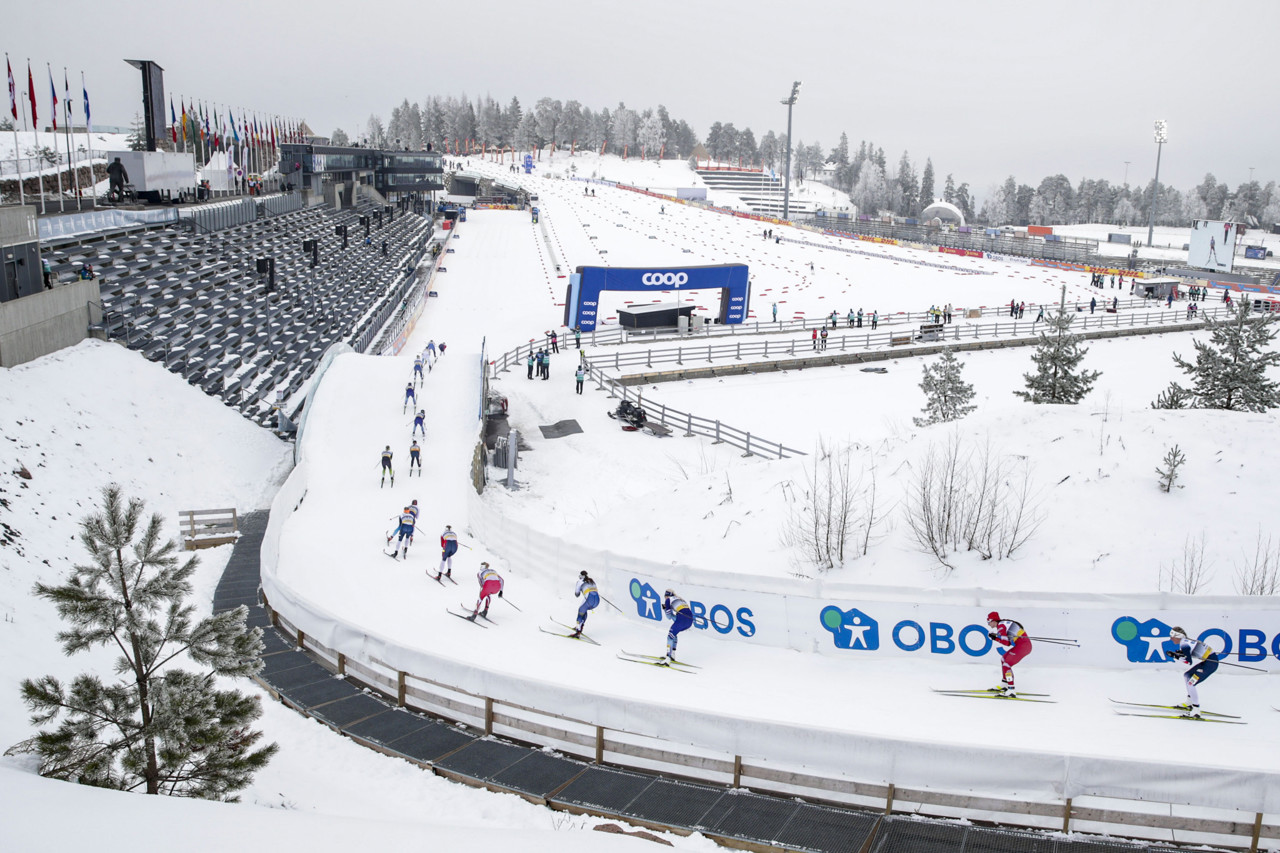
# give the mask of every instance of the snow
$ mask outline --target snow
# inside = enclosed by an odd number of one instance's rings
[[[572,544],[576,554],[601,552],[779,584],[855,584],[891,597],[913,589],[1009,603],[1061,594],[1158,594],[1160,570],[1180,558],[1186,537],[1204,535],[1213,573],[1205,592],[1230,596],[1234,569],[1268,527],[1276,415],[1153,411],[1149,402],[1178,374],[1170,354],[1192,350],[1189,333],[1090,342],[1084,365],[1104,373],[1080,407],[1035,407],[1012,396],[1030,365],[1030,349],[961,353],[979,410],[956,426],[913,427],[922,404],[919,359],[888,361],[888,374],[866,374],[851,366],[664,384],[645,389],[646,399],[714,418],[806,451],[852,442],[858,462],[874,459],[889,514],[924,449],[956,435],[1026,461],[1043,496],[1044,525],[1022,552],[1002,562],[963,558],[944,573],[911,543],[901,518],[893,514],[862,556],[814,580],[780,539],[790,512],[781,483],[800,489],[812,457],[772,462],[704,439],[623,433],[604,413],[616,403],[594,388],[573,394],[573,353],[561,326],[565,285],[552,266],[749,263],[755,316],[821,316],[860,307],[887,315],[949,302],[967,306],[1056,302],[1064,284],[1069,302],[1095,295],[1083,274],[857,242],[874,256],[830,251],[850,241],[773,226],[796,243],[763,241],[759,223],[596,185],[596,198],[583,198],[581,182],[542,176],[517,178],[537,195],[558,261],[549,262],[541,229],[520,212],[469,211],[404,356],[341,356],[319,387],[301,447],[308,499],[282,524],[277,582],[361,632],[437,660],[449,670],[598,697],[603,707],[668,707],[673,728],[702,715],[741,719],[743,733],[783,726],[814,733],[806,748],[849,735],[958,756],[944,775],[964,773],[983,749],[1029,767],[1058,754],[1084,764],[1112,759],[1158,768],[1169,761],[1173,722],[1117,718],[1106,700],[1182,701],[1178,669],[1084,668],[1042,646],[1018,668],[1020,688],[1054,694],[1056,706],[968,702],[931,694],[927,687],[985,687],[999,677],[995,663],[839,656],[709,641],[708,631],[683,634],[680,654],[706,667],[671,690],[672,674],[614,661],[614,650],[661,651],[665,629],[600,608],[587,625],[602,647],[572,644],[537,631],[548,615],[570,622],[579,564],[543,571],[470,534],[496,518]],[[287,469],[288,448],[179,379],[115,346],[90,342],[0,375],[1,471],[27,464],[34,480],[0,479],[1,520],[22,532],[17,545],[0,546],[4,646],[26,650],[0,662],[0,738],[6,745],[31,735],[15,689],[20,677],[81,671],[91,656],[62,660],[52,612],[28,590],[80,556],[72,533],[102,484],[114,477],[169,519],[181,508],[266,505]],[[283,750],[237,805],[128,803],[173,826],[249,830],[264,838],[344,838],[359,831],[393,839],[430,831],[474,849],[501,849],[520,831],[522,849],[609,849],[544,809],[449,783],[359,747],[269,701],[261,725]],[[1243,714],[1251,725],[1202,727],[1177,761],[1197,769],[1265,773],[1280,765],[1273,678],[1223,669],[1200,690],[1208,708]],[[526,380],[521,368],[494,381],[531,450],[522,454],[516,492],[494,482],[476,499],[468,477],[478,422],[481,341],[490,356],[561,330],[550,381]],[[0,773],[25,833],[56,809],[119,809],[110,793],[73,790],[34,778],[23,761],[6,759]],[[425,381],[427,428],[422,479],[406,476],[411,415],[401,406],[413,356],[430,338],[449,345]],[[497,626],[483,632],[443,612],[475,601],[474,573],[483,559],[503,573],[514,609],[496,601]],[[412,498],[421,506],[420,533],[406,562],[380,555],[393,515]],[[577,171],[658,187],[672,166],[607,160]],[[435,537],[447,522],[463,535],[451,588],[424,577],[436,567]],[[1174,494],[1158,492],[1154,468],[1175,441],[1189,458]],[[229,548],[202,552],[201,591],[207,601]],[[397,485],[378,488],[378,454],[386,443],[396,452]],[[585,431],[564,439],[544,440],[536,426],[573,418]],[[506,167],[471,159],[470,168],[514,181]]]

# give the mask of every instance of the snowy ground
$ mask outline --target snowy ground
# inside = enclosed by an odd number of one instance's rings
[[[465,535],[481,339],[497,354],[560,326],[565,285],[549,264],[541,232],[520,212],[472,211],[406,353],[433,339],[449,345],[424,385],[428,427],[421,480],[406,476],[411,418],[401,410],[411,359],[347,356],[336,362],[317,397],[304,447],[314,467],[308,501],[284,530],[281,577],[354,624],[491,669],[561,682],[616,699],[665,696],[676,705],[903,738],[1165,760],[1172,733],[1162,722],[1114,718],[1106,697],[1180,700],[1181,683],[1174,668],[1139,672],[1021,665],[1020,686],[1054,693],[1058,706],[1013,707],[932,696],[928,686],[985,686],[996,679],[995,664],[874,663],[685,638],[680,649],[709,668],[671,696],[668,675],[614,662],[613,649],[659,650],[663,632],[597,611],[588,627],[604,647],[575,646],[536,631],[548,614],[570,618],[575,565],[546,587]],[[1217,592],[1231,593],[1234,568],[1260,531],[1269,536],[1267,464],[1276,416],[1151,412],[1149,402],[1176,374],[1170,354],[1192,350],[1186,335],[1094,343],[1085,364],[1104,372],[1096,391],[1079,407],[1044,410],[1011,395],[1030,365],[1028,349],[962,355],[981,407],[956,430],[1031,464],[1047,518],[1038,536],[1013,561],[963,562],[946,578],[912,547],[900,521],[888,524],[866,555],[832,572],[860,583],[1007,590],[1013,602],[1021,590],[1156,591],[1161,567],[1179,555],[1187,535],[1205,534]],[[188,506],[262,506],[282,470],[285,448],[199,392],[115,346],[89,344],[0,375],[6,471],[24,461],[36,476],[26,491],[6,475],[0,520],[21,530],[22,553],[5,545],[5,647],[30,650],[4,660],[0,723],[6,745],[31,734],[15,692],[21,676],[83,669],[84,660],[61,661],[49,610],[26,595],[32,582],[80,555],[71,539],[74,521],[106,478],[122,477],[167,517]],[[491,485],[483,499],[502,512],[559,536],[645,558],[784,577],[805,571],[779,539],[788,515],[777,484],[802,481],[804,460],[769,462],[699,439],[622,433],[604,413],[612,404],[600,392],[572,393],[573,353],[561,349],[546,383],[508,372],[495,383],[532,450],[522,455],[519,492]],[[755,317],[818,316],[859,307],[887,314],[939,304],[998,305],[1014,298],[1033,304],[1095,295],[1082,275],[857,243],[876,256],[837,253],[838,239],[776,229],[807,244],[764,242],[759,223],[703,212],[603,186],[583,199],[580,182],[520,177],[538,195],[560,264],[750,263]],[[889,499],[900,500],[905,466],[953,430],[918,427],[920,360],[905,359],[878,375],[837,368],[657,386],[647,396],[802,448],[853,441],[860,459],[875,458]],[[358,748],[274,705],[262,723],[283,751],[244,800],[324,816],[338,832],[353,831],[343,816],[367,816],[378,833],[436,831],[439,823],[550,830],[556,816],[509,798],[469,791]],[[1215,706],[1246,715],[1252,725],[1197,731],[1198,750],[1182,760],[1268,770],[1280,763],[1274,678],[1222,672],[1202,690]],[[443,613],[475,595],[473,573],[482,558],[503,572],[523,614],[504,608],[498,629],[481,631]],[[380,554],[392,515],[414,497],[423,506],[419,540],[403,564]],[[445,522],[463,532],[467,546],[454,562],[462,586],[443,589],[425,577]],[[1174,440],[1188,456],[1182,490],[1158,493],[1153,469]],[[47,784],[22,775],[22,816],[66,805],[38,794]],[[247,829],[284,834],[297,822],[245,808]],[[385,443],[397,453],[397,486],[379,490],[376,458]],[[576,418],[583,434],[544,441],[536,426]],[[565,849],[565,833],[523,835],[524,849]],[[209,594],[226,555],[208,551],[201,586]],[[471,849],[499,849],[510,837],[492,828]],[[600,169],[612,178],[640,182],[619,163]],[[504,167],[472,160],[472,167],[508,175]],[[166,820],[200,820],[175,806]],[[24,765],[10,760],[0,768],[8,779]]]

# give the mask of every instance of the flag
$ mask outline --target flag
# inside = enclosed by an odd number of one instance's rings
[[[73,119],[73,100],[70,93],[69,86],[69,81],[66,68],[64,66],[64,106],[66,113],[66,117],[68,129],[71,130]]]
[[[87,92],[87,88],[84,82],[83,71],[82,73],[82,89],[84,105],[84,109],[86,120],[86,134],[89,135],[92,133],[91,121],[90,102]]]
[[[273,119],[271,127],[271,142],[273,147],[276,147],[277,143],[277,138],[275,125],[275,121]]]
[[[178,122],[176,113],[171,97],[170,101],[171,115],[171,130],[172,140],[175,146],[178,140],[177,136],[178,132]]]
[[[51,115],[52,129],[55,133],[58,129],[57,116],[58,98],[56,92],[56,88],[53,82],[51,74],[51,69],[47,66],[51,93],[52,109]]]
[[[229,110],[229,123],[231,127],[233,136],[233,140],[236,145],[239,145],[240,139],[238,127],[234,119],[234,115]]]
[[[181,134],[184,146],[187,138],[187,128],[188,118],[187,109],[185,105],[185,100],[181,100],[182,105],[181,112]]]
[[[18,117],[16,94],[16,86],[7,54],[6,55],[7,76],[11,115],[16,124]]]
[[[30,103],[33,129],[38,132],[38,124],[37,101],[34,91],[34,83],[30,65],[28,62],[28,99]]]
[[[206,139],[207,121],[203,104],[199,104],[199,115],[197,122],[200,138],[202,142]]]

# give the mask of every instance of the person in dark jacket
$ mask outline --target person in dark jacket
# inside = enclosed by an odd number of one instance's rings
[[[124,186],[129,180],[127,172],[119,157],[115,157],[112,163],[108,165],[107,170],[109,185],[108,200],[123,201],[124,195]]]

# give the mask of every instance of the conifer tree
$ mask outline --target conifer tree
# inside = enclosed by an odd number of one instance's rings
[[[926,417],[913,418],[914,423],[919,427],[960,419],[977,407],[968,403],[974,396],[973,386],[962,379],[963,364],[957,359],[951,350],[945,350],[937,362],[923,365],[923,379],[919,386],[926,394],[926,404],[922,411]]]
[[[1069,331],[1075,318],[1060,306],[1057,314],[1046,318],[1048,330],[1042,332],[1033,357],[1036,372],[1023,375],[1028,390],[1012,392],[1026,400],[1035,403],[1076,404],[1088,393],[1101,372],[1080,370],[1080,363],[1088,350],[1080,346],[1080,338]]]
[[[1206,317],[1211,342],[1193,341],[1196,352],[1194,364],[1174,354],[1175,363],[1190,376],[1195,400],[1192,407],[1251,412],[1262,412],[1280,405],[1280,384],[1268,377],[1268,369],[1280,364],[1280,353],[1270,347],[1277,333],[1275,316],[1270,314],[1251,314],[1249,302],[1242,298],[1226,319],[1218,320]]]
[[[194,557],[180,565],[174,540],[162,540],[162,518],[154,513],[139,534],[145,504],[139,499],[124,500],[118,485],[103,490],[103,509],[80,522],[80,540],[93,558],[89,565],[75,565],[67,582],[59,586],[36,585],[35,594],[54,603],[61,618],[70,626],[57,635],[67,656],[101,645],[119,650],[113,681],[92,673],[79,674],[67,687],[53,676],[24,680],[20,691],[36,726],[63,717],[57,729],[40,732],[27,746],[39,755],[41,775],[102,787],[195,798],[230,800],[277,751],[276,744],[254,749],[262,734],[248,727],[262,714],[258,698],[217,688],[217,676],[249,676],[261,669],[261,628],[245,629],[245,606],[192,622],[194,608],[183,601],[192,593],[190,578],[198,562]],[[178,661],[193,663],[205,669],[200,673],[176,669]]]

